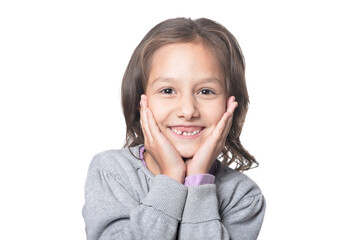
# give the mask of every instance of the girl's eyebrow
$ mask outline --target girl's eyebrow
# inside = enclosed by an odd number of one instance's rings
[[[208,77],[210,78],[205,78],[200,81],[199,83],[207,83],[212,82],[217,83],[221,85],[223,84],[223,80],[222,82],[220,79],[213,77]]]
[[[203,79],[196,83],[198,84],[202,84],[212,82],[222,85],[223,85],[223,81],[220,80],[220,79],[213,77],[208,77]],[[152,83],[153,86],[155,83],[164,82],[173,82],[178,81],[174,78],[169,77],[157,77]]]
[[[153,79],[152,85],[154,85],[155,83],[162,82],[166,82],[173,81],[176,79],[172,78],[163,77],[160,77],[156,78],[154,81]]]

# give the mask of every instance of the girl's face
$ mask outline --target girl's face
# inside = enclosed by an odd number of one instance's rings
[[[167,137],[183,158],[192,158],[196,152],[211,133],[219,121],[226,110],[226,103],[227,99],[225,79],[218,61],[208,48],[199,42],[193,42],[191,43],[176,43],[163,46],[154,53],[148,81],[146,88],[146,94],[148,99],[149,107],[152,111],[155,119],[161,132]]]

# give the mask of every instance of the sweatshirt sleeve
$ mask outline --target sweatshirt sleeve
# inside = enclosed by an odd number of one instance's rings
[[[187,187],[164,175],[159,175],[155,178],[154,182],[147,195],[140,201],[134,195],[130,187],[125,185],[121,178],[101,169],[94,168],[89,170],[85,188],[85,204],[83,208],[83,215],[86,225],[87,240],[92,240],[101,239],[105,240],[126,239],[163,239],[165,235],[169,239],[175,239],[177,235],[178,227],[184,207],[187,194]]]
[[[229,239],[233,239],[252,240],[257,239],[262,223],[265,209],[265,202],[262,194],[250,192],[246,194],[241,194],[236,190],[233,192],[228,192],[227,197],[221,199],[222,203],[218,203],[217,188],[215,184],[209,184],[198,186],[188,186],[188,194],[179,231],[179,239],[220,239],[224,240]]]

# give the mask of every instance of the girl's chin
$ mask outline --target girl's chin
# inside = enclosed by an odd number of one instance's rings
[[[192,156],[181,156],[184,161],[189,160],[187,159],[192,159],[193,158],[193,154]]]
[[[188,159],[193,157],[196,151],[195,149],[177,149],[177,150],[180,154],[183,159]]]

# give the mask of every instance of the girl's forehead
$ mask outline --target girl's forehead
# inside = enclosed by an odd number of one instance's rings
[[[221,87],[224,83],[224,80],[213,77],[207,77],[209,78],[194,79],[190,79],[189,81],[190,83],[199,84],[205,84],[209,83],[210,84],[221,85]],[[184,80],[175,78],[165,77],[159,77],[154,79],[149,83],[153,85],[159,84],[163,84],[163,83],[167,84],[171,83],[176,84],[183,84],[185,83]]]
[[[214,78],[223,81],[224,77],[223,69],[219,61],[213,53],[205,45],[200,42],[191,42],[189,43],[180,43],[168,44],[158,49],[154,54],[149,70],[149,80],[153,80],[159,78],[176,78],[174,79],[183,78],[208,79]]]

